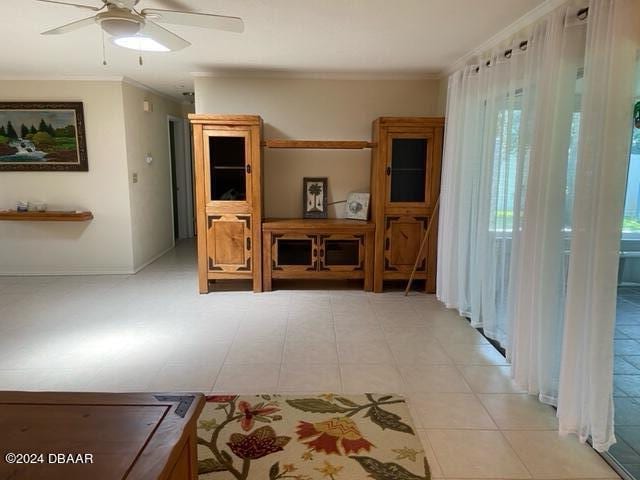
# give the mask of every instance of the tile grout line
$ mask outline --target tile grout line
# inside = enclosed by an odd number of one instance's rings
[[[223,359],[222,364],[217,374],[212,388],[209,393],[213,393],[213,391],[218,380],[221,372],[227,364],[227,360],[232,349],[239,334],[240,327],[242,322],[240,319],[234,333],[233,337],[225,355]],[[227,393],[233,393],[231,392],[224,392]]]
[[[488,415],[494,423],[497,429],[498,430],[483,430],[486,431],[499,431],[500,436],[513,453],[516,456],[531,479],[534,478],[532,473],[526,465],[523,459],[520,457],[506,437],[499,428],[499,425],[478,397],[475,391],[467,381],[455,360],[450,356],[448,351],[445,349],[443,344],[437,336],[434,337],[436,341],[444,351],[447,356],[452,360],[455,368],[458,372],[467,386],[470,390],[474,397],[480,404],[483,409]],[[468,326],[472,329],[474,327]],[[435,450],[434,451],[434,455],[436,455]]]

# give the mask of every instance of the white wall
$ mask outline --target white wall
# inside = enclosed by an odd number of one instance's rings
[[[446,116],[447,101],[448,91],[448,77],[444,76],[439,80],[439,84],[438,89],[439,87],[438,100],[438,110],[442,116]]]
[[[17,200],[44,201],[53,209],[88,209],[94,213],[94,220],[80,223],[24,222],[0,221],[0,274],[126,273],[131,271],[133,262],[129,192],[127,181],[127,162],[123,116],[122,84],[118,82],[50,81],[0,81],[2,99],[8,101],[82,101],[84,105],[89,172],[14,172],[0,171],[0,209],[14,208]]]
[[[168,126],[168,115],[182,117],[182,108],[180,104],[128,83],[123,83],[124,122],[126,134],[127,166],[131,217],[133,256],[133,266],[136,271],[172,247],[174,243]],[[149,101],[152,106],[152,112],[145,112],[142,107],[145,100]],[[151,164],[145,163],[145,157],[149,153],[153,159]],[[134,172],[138,174],[138,182],[134,184],[131,179]]]
[[[443,112],[440,80],[339,80],[260,78],[199,77],[195,79],[196,113],[211,113],[258,114],[264,119],[264,138],[318,139],[323,140],[371,140],[371,122],[379,116],[442,116]],[[265,215],[269,217],[299,218],[302,213],[302,177],[307,176],[327,176],[329,184],[329,202],[344,200],[350,191],[369,191],[370,150],[348,151],[287,150],[265,149]],[[329,210],[330,217],[343,216],[344,203]]]

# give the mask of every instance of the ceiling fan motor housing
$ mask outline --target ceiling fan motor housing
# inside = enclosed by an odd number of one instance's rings
[[[101,28],[112,36],[117,37],[134,36],[141,30],[145,23],[145,21],[143,17],[127,9],[110,6],[108,11],[97,14],[95,18],[96,22],[100,24]]]

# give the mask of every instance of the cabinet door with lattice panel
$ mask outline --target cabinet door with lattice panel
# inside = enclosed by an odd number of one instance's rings
[[[318,245],[317,236],[303,233],[274,233],[272,236],[272,270],[276,278],[280,272],[314,272],[318,270]]]
[[[320,271],[347,272],[364,271],[365,241],[365,234],[359,234],[353,235],[347,234],[327,234],[319,236],[319,241]]]
[[[428,221],[428,217],[424,216],[387,216],[385,219],[384,264],[385,277],[390,278],[394,276],[389,274],[398,273],[403,274],[397,278],[404,278],[406,273],[411,271],[417,258],[422,240],[426,231]],[[418,275],[423,274],[426,270],[427,260],[423,251],[423,257],[419,263],[416,271]]]
[[[244,215],[225,214],[221,215],[207,215],[207,236],[208,270],[212,272],[252,272],[251,215]]]

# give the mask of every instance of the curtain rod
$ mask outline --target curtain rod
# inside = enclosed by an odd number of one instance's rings
[[[589,11],[589,7],[585,7],[577,10],[576,17],[580,20],[584,20],[588,17]],[[518,46],[518,49],[525,52],[528,46],[528,40],[521,41]],[[511,58],[513,52],[512,48],[505,50],[503,54],[505,58]],[[492,64],[491,58],[485,62],[485,67],[490,67]],[[480,69],[480,66],[476,66],[475,73],[478,73]]]

